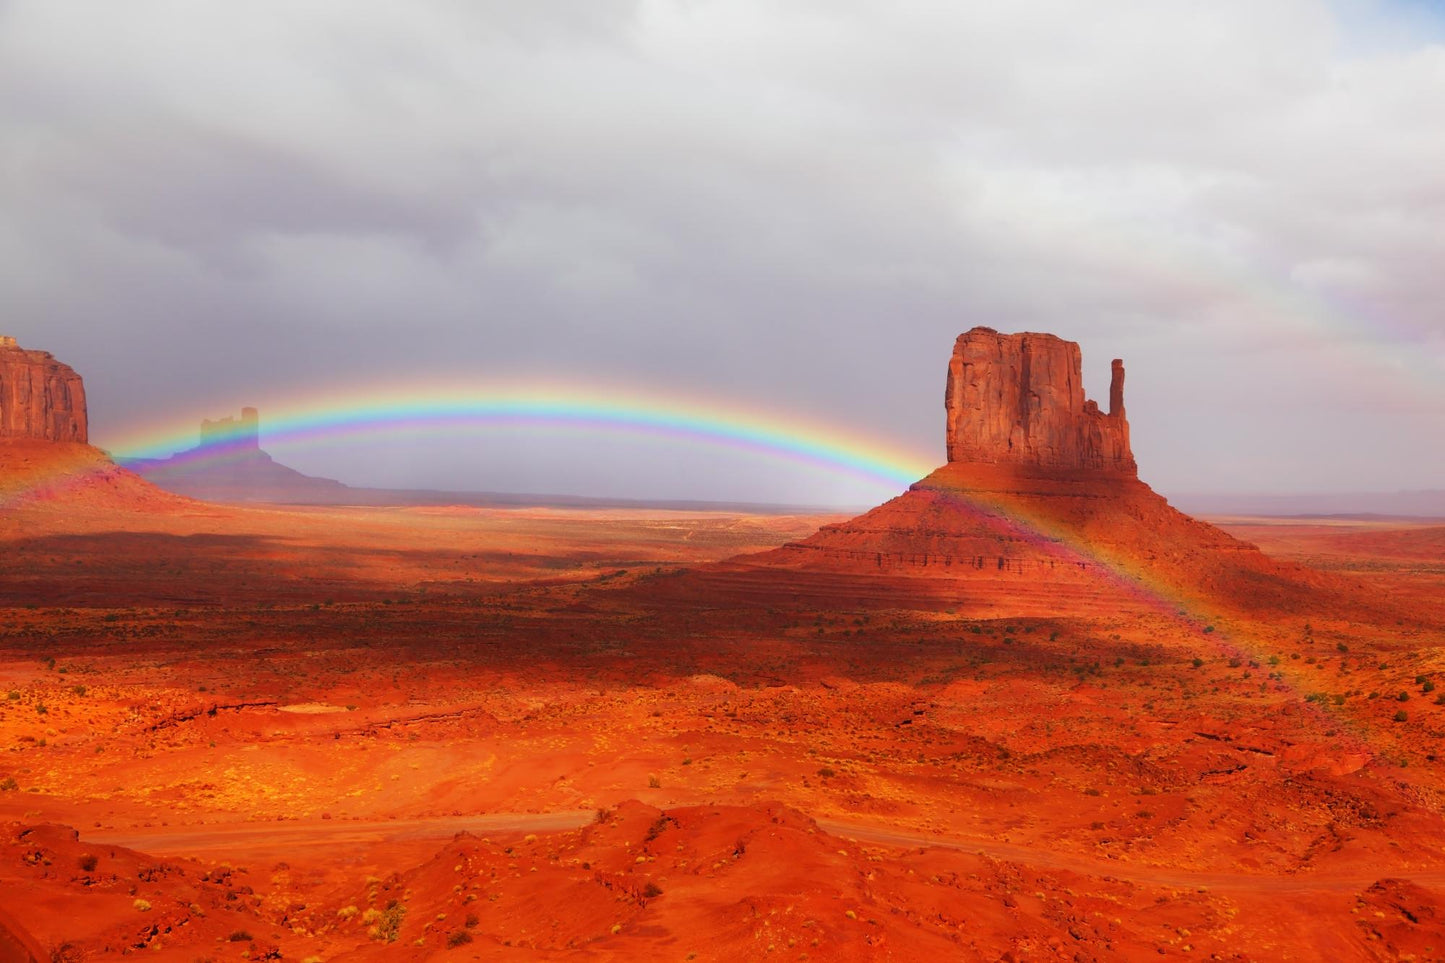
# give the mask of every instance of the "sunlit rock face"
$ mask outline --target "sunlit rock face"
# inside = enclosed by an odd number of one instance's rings
[[[1045,333],[1002,334],[988,327],[976,327],[958,337],[949,363],[945,399],[948,462],[1009,465],[1055,472],[1091,471],[1137,475],[1123,403],[1123,361],[1113,360],[1109,410],[1104,412],[1084,395],[1079,344]]]
[[[21,349],[13,338],[0,336],[0,438],[25,438],[65,442],[88,442],[86,399],[82,379],[72,368],[56,360],[49,352]]]

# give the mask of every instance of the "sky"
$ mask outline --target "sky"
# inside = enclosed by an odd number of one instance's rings
[[[94,443],[113,448],[143,437],[178,437],[245,404],[261,408],[264,447],[293,467],[360,485],[865,505],[888,496],[897,484],[684,438],[532,425],[291,442],[265,437],[265,422],[312,398],[359,403],[378,394],[549,385],[602,400],[624,392],[837,435],[926,464],[943,462],[943,380],[954,337],[973,326],[1052,332],[1082,344],[1088,394],[1106,402],[1110,358],[1126,359],[1128,409],[1141,476],[1162,492],[1326,492],[1445,488],[1445,3],[1422,0],[1136,0],[925,3],[912,0],[432,0],[248,0],[0,0],[0,332],[53,353],[86,377]]]

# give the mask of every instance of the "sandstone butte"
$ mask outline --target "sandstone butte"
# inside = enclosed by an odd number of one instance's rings
[[[1108,412],[1084,396],[1079,344],[1043,332],[1007,334],[977,326],[958,337],[948,365],[945,395],[947,463],[893,499],[849,521],[826,526],[802,541],[699,569],[667,589],[684,596],[764,603],[782,594],[823,604],[834,598],[877,607],[911,605],[1002,617],[1110,611],[1123,593],[1149,592],[1156,597],[1228,599],[1243,609],[1301,605],[1327,581],[1335,592],[1348,590],[1317,571],[1270,559],[1252,545],[1174,509],[1138,477],[1123,400],[1124,362],[1113,360]]]
[[[50,441],[86,443],[88,438],[86,399],[81,377],[70,367],[58,361],[48,352],[21,349],[13,338],[0,335],[0,438],[24,438]]]
[[[46,351],[20,349],[13,337],[0,336],[0,510],[23,503],[60,502],[73,512],[92,509],[118,509],[126,511],[164,512],[184,506],[187,500],[162,491],[113,462],[104,452],[89,445],[86,395],[81,375]]]
[[[1105,413],[1084,396],[1080,346],[1051,334],[1027,333],[1004,335],[988,327],[976,327],[958,337],[949,363],[945,397],[947,454],[949,463],[1009,464],[1024,469],[1069,472],[1103,472],[1136,475],[1137,469],[1130,445],[1123,400],[1124,368],[1122,360],[1113,360],[1109,411]]]

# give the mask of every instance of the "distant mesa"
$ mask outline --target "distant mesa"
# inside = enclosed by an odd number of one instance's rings
[[[260,447],[260,413],[256,407],[243,407],[238,418],[231,416],[200,421],[198,445],[164,459],[124,459],[121,463],[157,486],[172,492],[207,501],[318,504],[348,503],[355,501],[348,486],[335,480],[310,476],[279,463]]]
[[[56,360],[49,352],[22,349],[13,337],[0,335],[0,438],[24,438],[50,441],[86,443],[88,438],[86,398],[82,379],[72,368]]]
[[[259,411],[253,407],[242,407],[239,421],[229,416],[218,420],[202,420],[200,427],[200,448],[213,448],[222,445],[242,450],[252,450],[259,449]]]

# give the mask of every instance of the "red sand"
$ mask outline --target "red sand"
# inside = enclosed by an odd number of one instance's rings
[[[1428,959],[1445,957],[1441,739],[1442,591],[1429,529],[1230,526],[1262,548],[1316,568],[1273,567],[1257,593],[1198,585],[1169,604],[1116,578],[1086,579],[1042,606],[1034,581],[782,570],[742,562],[681,574],[691,567],[803,538],[828,519],[625,512],[223,508],[175,499],[76,459],[67,470],[35,463],[26,490],[44,475],[46,496],[13,502],[0,518],[0,925],[0,959],[94,959],[144,948],[153,959],[854,959]]]

